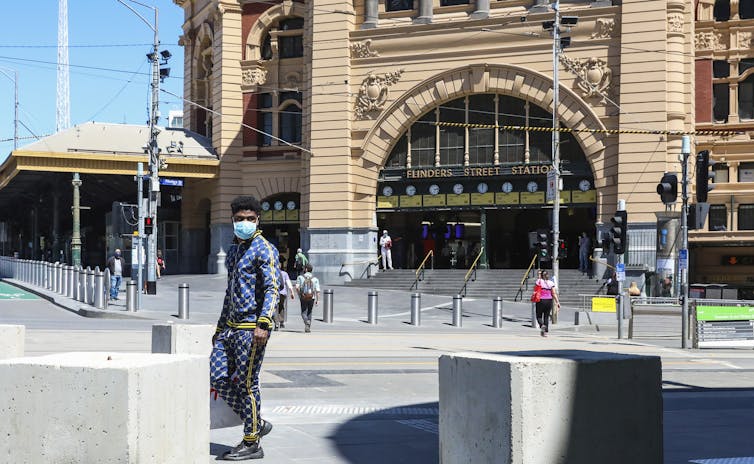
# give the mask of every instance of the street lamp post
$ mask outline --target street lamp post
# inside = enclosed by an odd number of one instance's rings
[[[560,141],[559,132],[559,118],[558,114],[559,96],[559,54],[561,45],[560,40],[560,22],[559,0],[556,0],[552,6],[555,14],[553,28],[553,122],[552,145],[552,157],[554,177],[554,184],[555,192],[553,202],[552,225],[553,235],[552,270],[554,282],[559,283],[559,256],[560,212],[560,154],[559,145]]]
[[[146,268],[147,272],[147,293],[156,294],[156,253],[158,236],[157,219],[157,202],[160,190],[159,175],[160,164],[157,137],[160,131],[157,127],[157,122],[159,118],[159,90],[160,78],[158,16],[158,8],[133,0],[127,1],[154,10],[154,26],[124,0],[117,0],[140,18],[154,32],[152,52],[147,55],[152,67],[151,85],[151,100],[149,124],[149,140],[148,144],[149,164],[148,216],[152,218],[153,232],[147,238]]]
[[[18,94],[18,74],[16,70],[10,70],[13,71],[13,77],[4,69],[0,67],[0,72],[8,78],[13,80],[14,84],[14,150],[18,149],[18,139],[19,141],[18,130],[19,121],[18,114],[19,105]]]

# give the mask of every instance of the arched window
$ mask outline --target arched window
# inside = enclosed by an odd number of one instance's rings
[[[282,108],[279,115],[280,138],[290,143],[300,143],[302,136],[302,117],[301,108],[297,105],[292,103]]]
[[[729,21],[731,12],[730,4],[730,0],[716,0],[714,5],[713,12],[713,16],[716,21]]]
[[[262,59],[267,60],[271,59],[273,55],[272,51],[271,42],[271,38],[270,33],[266,34],[261,47],[261,55],[260,53]]]

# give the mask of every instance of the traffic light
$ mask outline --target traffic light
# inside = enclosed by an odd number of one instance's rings
[[[145,235],[149,235],[153,234],[154,223],[154,219],[151,217],[144,217],[144,233]]]
[[[675,203],[678,195],[678,179],[676,174],[672,173],[665,173],[657,187],[657,192],[660,196],[662,202],[667,205],[668,204]]]
[[[612,238],[615,254],[624,254],[627,247],[627,211],[616,211],[614,216],[610,219],[613,225],[611,229]]]
[[[565,240],[563,239],[559,239],[558,242],[558,259],[564,259],[566,258],[568,253],[567,244]]]
[[[714,181],[715,173],[710,171],[710,167],[717,163],[709,159],[709,150],[704,150],[699,152],[698,151],[696,162],[696,193],[697,203],[703,203],[707,202],[707,197],[710,190],[714,189],[714,185],[709,182]]]
[[[551,257],[549,246],[548,232],[537,232],[537,244],[540,260],[549,260]]]

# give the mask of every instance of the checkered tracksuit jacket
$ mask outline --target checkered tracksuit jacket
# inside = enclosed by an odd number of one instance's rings
[[[231,247],[226,258],[226,267],[228,271],[228,284],[221,314],[217,324],[217,336],[210,360],[211,385],[217,392],[244,421],[244,441],[258,441],[262,423],[260,415],[261,401],[259,386],[259,375],[264,354],[264,346],[259,347],[253,343],[253,332],[258,323],[266,322],[270,327],[279,298],[278,251],[257,231],[251,238]]]

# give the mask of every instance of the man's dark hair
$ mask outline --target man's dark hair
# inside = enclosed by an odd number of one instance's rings
[[[313,270],[313,268],[311,264],[306,264],[305,267],[305,271],[308,272],[312,272]]]
[[[261,212],[261,207],[259,201],[255,197],[251,196],[238,196],[231,202],[231,206],[232,214],[236,215],[235,214],[240,211],[246,210],[250,210],[259,213]]]

